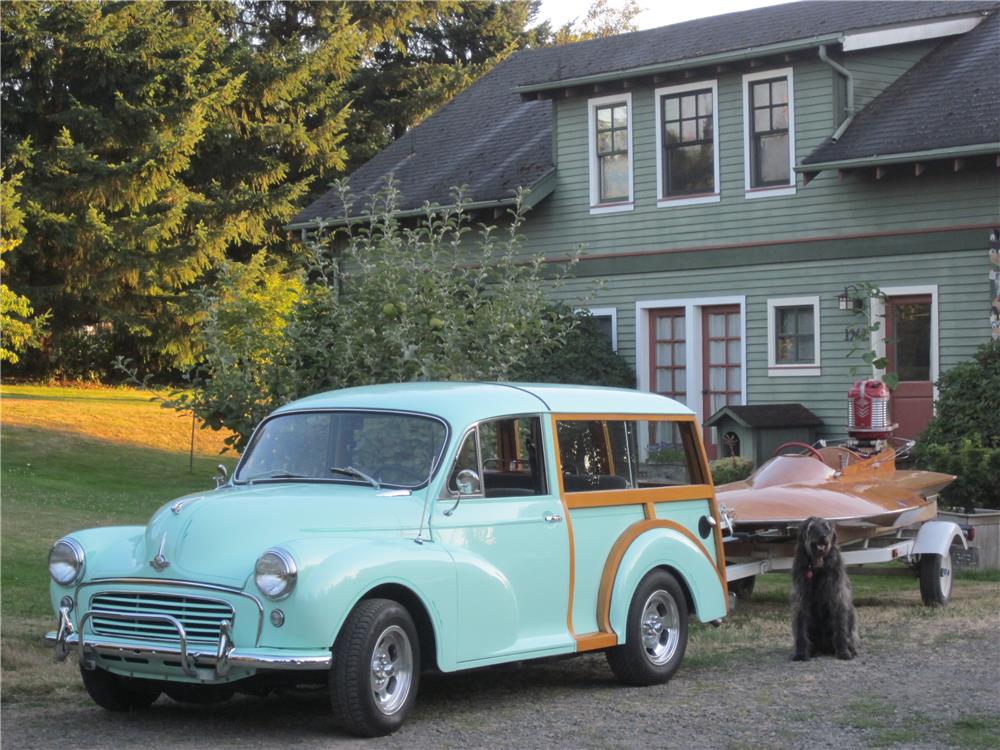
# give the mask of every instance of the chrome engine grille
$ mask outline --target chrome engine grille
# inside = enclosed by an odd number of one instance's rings
[[[183,626],[189,641],[218,641],[222,620],[234,620],[234,611],[231,605],[223,601],[199,597],[133,592],[103,592],[92,596],[91,609],[94,613],[90,622],[95,634],[158,640],[178,640],[177,630],[170,623],[135,619],[101,618],[100,613],[104,612],[118,615],[139,614],[160,614],[175,617]]]

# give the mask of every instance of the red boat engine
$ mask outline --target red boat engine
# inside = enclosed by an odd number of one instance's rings
[[[889,423],[889,403],[890,393],[888,387],[879,380],[870,379],[856,381],[848,393],[848,421],[847,430],[849,435],[862,444],[889,438],[898,425]]]

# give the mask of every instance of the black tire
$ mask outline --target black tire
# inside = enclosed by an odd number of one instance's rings
[[[655,569],[647,574],[637,586],[629,608],[624,643],[608,650],[606,656],[611,669],[619,681],[631,685],[642,686],[665,683],[673,676],[682,661],[688,638],[688,607],[683,591],[674,576],[662,569]],[[644,611],[647,615],[658,613],[661,619],[659,626],[667,625],[667,630],[647,630],[648,640],[644,640]]]
[[[749,577],[730,582],[728,586],[729,591],[735,594],[736,598],[741,601],[748,601],[752,596],[755,586],[755,576],[749,576]]]
[[[921,597],[924,604],[933,607],[944,606],[948,603],[952,587],[952,560],[950,551],[944,555],[930,554],[923,554],[920,558],[919,569]]]
[[[120,676],[98,667],[92,670],[85,669],[81,666],[80,670],[84,687],[94,702],[106,710],[114,712],[129,712],[147,709],[160,695],[159,687],[150,681]]]
[[[403,724],[414,704],[419,684],[421,656],[417,631],[411,616],[403,606],[394,601],[385,599],[368,599],[360,602],[349,615],[333,647],[333,663],[329,678],[331,702],[336,723],[347,732],[362,737],[384,736],[395,731]],[[385,671],[378,675],[374,666],[378,650],[383,653]]]
[[[226,701],[233,697],[234,691],[230,685],[208,685],[184,683],[170,683],[163,688],[163,692],[170,698],[177,702],[200,705],[207,705],[219,703]]]

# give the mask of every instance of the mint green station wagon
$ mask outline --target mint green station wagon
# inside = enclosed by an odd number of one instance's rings
[[[216,490],[180,498],[157,509],[147,526],[105,527],[75,532],[55,542],[50,553],[51,596],[59,627],[46,635],[60,659],[75,651],[86,690],[97,704],[111,711],[146,709],[162,692],[179,701],[213,702],[234,694],[311,683],[328,684],[334,720],[350,733],[373,737],[397,730],[413,707],[423,669],[448,672],[513,661],[603,650],[616,677],[630,685],[667,682],[684,657],[690,618],[716,623],[726,615],[727,593],[718,509],[695,417],[684,405],[658,395],[618,389],[528,384],[419,383],[353,388],[313,396],[279,408],[258,426],[231,478],[221,477]]]

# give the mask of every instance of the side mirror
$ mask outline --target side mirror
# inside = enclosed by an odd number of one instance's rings
[[[480,476],[475,472],[469,469],[466,469],[459,472],[455,478],[455,484],[457,488],[457,497],[453,505],[448,510],[444,511],[444,515],[450,516],[455,512],[463,497],[477,495],[481,493],[482,489],[482,482]]]
[[[227,482],[228,477],[228,473],[224,465],[220,463],[217,467],[215,476],[214,476],[216,488],[218,488]]]

